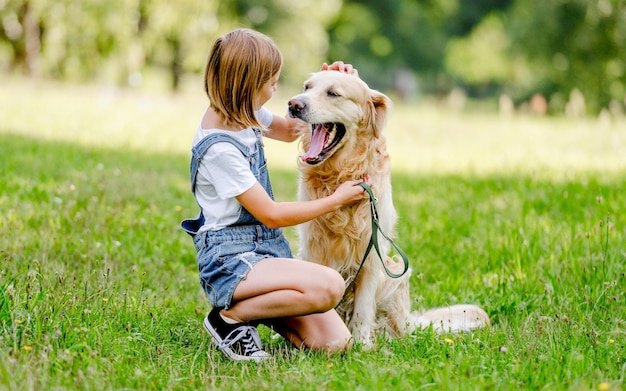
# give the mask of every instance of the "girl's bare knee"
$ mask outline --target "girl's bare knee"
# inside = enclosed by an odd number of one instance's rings
[[[331,354],[338,353],[343,353],[352,348],[353,344],[350,332],[347,329],[344,331],[340,328],[336,329],[323,331],[318,331],[307,335],[302,338],[302,345],[299,347],[304,347],[312,350],[324,352]]]
[[[324,350],[328,353],[332,354],[337,353],[344,353],[353,347],[353,341],[349,335],[345,338],[340,339],[332,341],[325,346]]]
[[[326,311],[335,307],[339,302],[343,296],[345,288],[345,284],[343,279],[340,274],[333,269],[328,268],[319,279],[319,285],[317,289],[317,294],[321,311]]]
[[[342,276],[337,272],[333,270],[333,277],[328,279],[330,281],[332,280],[331,296],[332,295],[335,302],[333,305],[333,307],[341,300],[344,294],[345,290],[345,282]]]

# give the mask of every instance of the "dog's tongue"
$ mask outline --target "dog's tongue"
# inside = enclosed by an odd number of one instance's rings
[[[320,154],[322,150],[326,140],[326,130],[323,124],[319,124],[313,132],[308,151],[300,157],[305,162],[316,158]]]

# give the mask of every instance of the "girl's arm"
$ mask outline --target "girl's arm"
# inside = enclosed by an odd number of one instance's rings
[[[265,136],[276,140],[288,142],[293,142],[300,136],[301,132],[306,131],[309,125],[305,122],[299,119],[293,118],[284,118],[273,114],[273,120],[269,127],[269,131],[265,133]]]
[[[333,194],[327,197],[309,201],[291,202],[277,202],[272,200],[261,184],[257,182],[248,190],[237,197],[237,200],[253,215],[262,223],[269,228],[278,228],[291,226],[306,222],[330,212],[336,210],[342,206],[360,201],[367,197],[367,194],[362,187],[357,185],[361,180],[345,181]],[[365,178],[366,183],[369,182],[369,178]]]

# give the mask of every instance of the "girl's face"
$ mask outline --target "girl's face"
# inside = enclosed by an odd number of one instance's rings
[[[280,71],[273,76],[262,86],[257,95],[257,98],[255,104],[254,110],[259,110],[273,95],[276,91],[280,74]]]

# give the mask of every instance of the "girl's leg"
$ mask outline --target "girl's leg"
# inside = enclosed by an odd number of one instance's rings
[[[330,353],[343,352],[351,347],[352,343],[350,332],[334,309],[327,312],[307,315],[270,320],[269,325],[298,348],[307,348],[315,350],[322,350]]]
[[[310,262],[300,260],[277,258],[271,258],[259,262],[238,285],[233,295],[231,308],[221,311],[224,316],[239,322],[268,319],[294,317],[311,314],[324,313],[332,309],[341,300],[345,287],[344,282],[340,274],[331,268]]]
[[[344,323],[333,308],[342,298],[345,286],[341,275],[332,268],[309,262],[291,259],[275,258],[259,261],[239,284],[234,292],[230,308],[221,310],[222,315],[237,322],[245,322],[260,320],[271,325],[297,347],[337,352],[343,351],[350,345],[351,335]],[[212,335],[219,333],[218,327],[229,327],[219,320],[220,316],[215,313],[211,321],[211,313],[204,324]],[[237,359],[250,359],[245,353],[229,355]],[[265,358],[266,352],[255,352],[259,360]],[[228,338],[224,334],[218,342]]]

